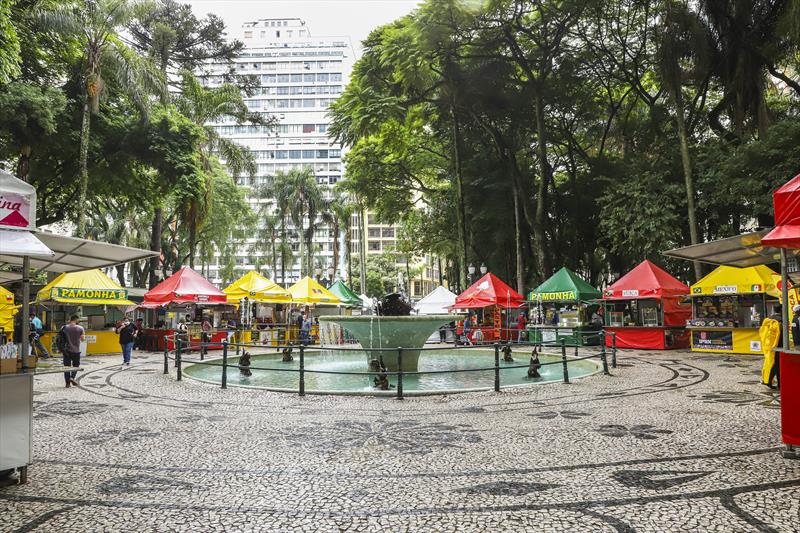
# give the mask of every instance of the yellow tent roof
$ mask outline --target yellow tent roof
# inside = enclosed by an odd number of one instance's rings
[[[777,273],[764,265],[742,268],[722,265],[691,286],[691,295],[722,294],[765,293],[775,294],[775,285],[773,276]]]
[[[332,293],[323,287],[316,281],[309,277],[305,277],[290,287],[287,291],[291,294],[292,302],[296,303],[317,304],[340,305],[342,302]]]
[[[0,285],[0,328],[4,329],[5,333],[9,334],[13,331],[14,325],[14,316],[18,311],[14,304],[14,296],[15,295]]]
[[[247,297],[252,301],[266,303],[288,303],[291,299],[291,294],[284,288],[255,271],[250,271],[227,287],[223,291],[228,295],[228,302],[239,302],[242,298]]]
[[[79,305],[83,304],[92,305],[113,305],[126,306],[135,304],[127,299],[127,290],[114,281],[98,269],[61,274],[37,293],[36,302],[49,301]]]

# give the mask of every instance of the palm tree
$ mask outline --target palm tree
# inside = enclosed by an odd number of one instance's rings
[[[268,185],[261,185],[254,188],[250,197],[256,200],[256,205],[254,209],[257,219],[257,233],[256,237],[255,250],[263,252],[270,252],[272,275],[275,276],[277,271],[277,263],[278,233],[281,228],[282,218],[281,220],[280,211],[275,209],[273,202],[275,200],[272,186]]]
[[[300,234],[300,278],[304,273],[308,274],[312,271],[311,256],[311,245],[317,217],[323,209],[325,201],[320,187],[310,167],[302,169],[293,169],[286,173],[278,173],[275,177],[275,195],[278,202],[288,214]],[[309,219],[309,227],[305,227],[305,219]]]
[[[205,221],[213,192],[211,175],[220,170],[217,166],[217,156],[223,160],[234,177],[246,172],[251,178],[255,175],[257,168],[251,152],[245,147],[223,137],[209,124],[232,118],[239,124],[247,123],[266,126],[270,122],[257,113],[252,113],[248,110],[239,88],[231,84],[227,84],[214,88],[204,88],[190,71],[181,72],[183,80],[182,91],[176,102],[177,109],[193,122],[205,129],[206,139],[201,145],[200,154],[204,171],[203,182],[196,187],[198,194],[187,195],[181,203],[179,209],[184,223],[188,225],[189,249],[189,263],[193,268],[196,251],[197,233]]]
[[[79,158],[79,185],[76,234],[84,237],[86,233],[86,204],[88,185],[88,149],[90,140],[91,116],[99,113],[99,105],[105,89],[104,75],[109,74],[127,94],[146,117],[148,104],[147,93],[161,94],[166,91],[164,77],[144,58],[136,54],[121,41],[117,32],[133,19],[138,2],[133,0],[80,0],[76,3],[65,3],[42,13],[41,19],[45,30],[54,31],[78,40],[83,50],[83,103]]]
[[[344,252],[348,273],[348,281],[351,276],[349,274],[351,261],[352,217],[355,212],[356,207],[349,194],[339,190],[335,190],[332,197],[327,204],[325,219],[332,225],[334,237],[333,254],[333,263],[334,269],[338,269],[340,252],[339,247],[340,233],[344,232],[345,242],[345,248]]]

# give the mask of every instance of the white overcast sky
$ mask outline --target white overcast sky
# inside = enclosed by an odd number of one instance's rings
[[[229,38],[241,38],[241,23],[262,18],[298,17],[305,20],[313,36],[349,36],[356,50],[360,50],[360,42],[367,37],[372,29],[392,21],[412,11],[420,0],[180,0],[193,6],[194,12],[199,18],[210,12],[221,17],[225,22]]]

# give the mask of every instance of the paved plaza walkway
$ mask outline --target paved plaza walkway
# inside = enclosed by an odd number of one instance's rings
[[[233,388],[225,389],[161,373],[162,357],[137,354],[131,367],[121,367],[117,358],[88,358],[78,388],[64,389],[61,376],[37,377],[35,389],[35,464],[30,468],[28,485],[0,488],[0,531],[102,532],[204,531],[800,531],[800,461],[785,460],[780,453],[778,395],[759,383],[760,358],[689,353],[624,351],[612,376],[596,375],[566,385],[558,383],[504,391],[404,399],[299,396]]]

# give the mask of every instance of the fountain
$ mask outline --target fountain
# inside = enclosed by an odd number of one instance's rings
[[[327,315],[318,317],[322,327],[329,323],[337,324],[356,338],[367,356],[367,361],[381,358],[388,371],[393,372],[398,371],[396,348],[402,347],[402,371],[417,371],[420,351],[429,337],[438,327],[460,319],[460,315],[430,315],[410,316],[411,308],[401,294],[393,293],[385,297],[379,302],[377,315],[363,316],[349,316]],[[395,349],[392,351],[378,351],[383,348]]]

